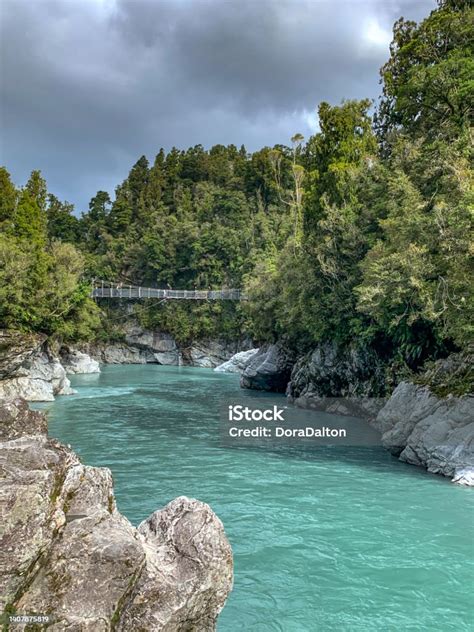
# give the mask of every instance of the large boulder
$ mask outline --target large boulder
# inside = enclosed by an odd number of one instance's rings
[[[215,339],[208,339],[195,342],[190,346],[182,349],[183,363],[190,365],[205,368],[215,368],[228,360],[239,351],[246,350],[251,346],[250,340],[238,340],[230,341]]]
[[[15,376],[0,381],[0,398],[6,399],[14,397],[21,397],[29,401],[53,401],[56,395],[68,395],[74,392],[71,387],[64,368],[55,354],[51,352],[45,342],[40,348],[36,349],[23,360],[20,366],[16,368]]]
[[[207,504],[180,496],[168,504],[163,510],[157,511],[139,525],[138,531],[145,541],[146,567],[142,573],[126,605],[118,629],[124,632],[131,630],[191,630],[195,632],[207,632],[215,629],[216,619],[225,601],[232,583],[232,554],[221,523]]]
[[[471,394],[460,397],[450,396],[446,398],[439,398],[426,386],[422,386],[407,382],[402,382],[397,387],[388,401],[377,416],[373,424],[382,434],[382,444],[402,461],[424,467],[429,471],[452,478],[453,482],[468,485],[474,485],[474,398]]]
[[[242,373],[247,367],[259,350],[258,348],[253,348],[246,351],[242,351],[235,354],[228,360],[214,368],[214,371],[218,372],[227,373]]]
[[[87,374],[100,372],[99,362],[91,357],[87,354],[71,348],[63,347],[60,351],[60,355],[61,363],[67,374]]]
[[[47,437],[45,417],[40,413],[29,411],[25,400],[17,400],[0,403],[0,464],[4,474],[0,491],[2,504],[9,509],[3,517],[0,535],[0,606],[5,613],[25,614],[40,613],[51,617],[47,628],[57,632],[79,630],[94,632],[117,630],[149,630],[164,631],[191,630],[210,631],[215,629],[216,619],[232,586],[232,553],[221,523],[207,504],[181,496],[161,510],[154,512],[137,530],[118,512],[115,502],[111,474],[108,469],[84,466],[70,449]]]
[[[241,387],[245,388],[268,391],[284,392],[288,383],[294,363],[294,354],[290,351],[281,343],[263,346],[252,358],[241,375]]]

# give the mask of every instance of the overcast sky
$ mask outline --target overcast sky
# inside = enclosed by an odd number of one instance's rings
[[[387,58],[393,22],[402,15],[419,21],[435,7],[435,0],[183,0],[0,0],[1,36],[1,163],[7,167],[17,184],[23,184],[32,169],[41,168],[51,191],[75,204],[78,211],[86,210],[90,197],[100,188],[111,192],[142,153],[152,161],[160,146],[185,148],[200,143],[207,148],[217,143],[244,145],[250,150],[277,143],[287,143],[296,131],[308,136],[317,129],[316,106],[322,99],[337,105],[343,98],[377,98],[380,91],[378,70]]]

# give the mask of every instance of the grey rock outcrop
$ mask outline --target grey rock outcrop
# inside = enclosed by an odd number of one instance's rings
[[[160,511],[156,511],[137,528],[145,543],[146,567],[128,601],[118,628],[124,632],[130,630],[191,630],[195,632],[206,632],[214,629],[216,619],[225,601],[232,582],[232,557],[229,545],[225,537],[222,525],[207,505],[184,497],[178,497]]]
[[[98,362],[104,364],[139,364],[156,363],[156,360],[152,352],[128,345],[127,343],[119,343],[96,344],[85,345],[81,347],[81,351],[85,352],[92,358]]]
[[[174,338],[169,334],[163,332],[146,330],[137,325],[128,325],[125,338],[128,345],[132,348],[136,348],[147,353],[149,358],[153,358],[152,362],[164,365],[177,365],[181,364],[180,352]]]
[[[451,354],[447,357],[428,364],[426,368],[421,374],[417,376],[417,383],[424,385],[429,386],[432,391],[440,397],[444,397],[450,394],[454,394],[459,396],[474,392],[474,344],[469,344],[467,348],[460,352]]]
[[[382,433],[382,443],[391,453],[408,463],[425,467],[428,471],[452,478],[453,482],[468,485],[474,485],[474,397],[470,396],[439,398],[431,392],[428,387],[416,385],[409,382],[402,382],[397,387],[388,401],[377,416],[372,425]]]
[[[26,334],[22,332],[7,330],[0,330],[0,380],[22,375],[21,369],[24,362],[41,349],[46,340],[46,336],[41,334]]]
[[[216,619],[232,586],[232,553],[221,523],[207,504],[183,497],[177,498],[163,509],[154,513],[137,530],[116,509],[110,470],[82,465],[73,451],[46,436],[46,420],[41,413],[29,411],[24,400],[0,402],[0,462],[4,476],[0,484],[1,507],[0,558],[0,605],[5,613],[26,614],[33,612],[50,616],[48,629],[56,632],[71,631],[151,630],[159,632],[185,630],[210,631],[215,629]],[[25,625],[16,625],[15,629],[25,630]]]
[[[253,348],[246,351],[242,351],[235,354],[228,360],[214,368],[214,371],[218,372],[231,373],[242,373],[247,367],[254,356],[258,353],[259,349],[257,348]]]
[[[385,366],[375,352],[368,348],[360,347],[350,347],[340,348],[337,344],[327,343],[318,347],[298,360],[291,374],[291,380],[288,390],[288,394],[296,403],[304,397],[307,401],[313,397],[379,397],[383,394],[385,386]]]
[[[223,340],[204,340],[196,342],[189,346],[180,346],[171,335],[163,332],[143,329],[137,323],[127,323],[125,330],[125,342],[120,342],[82,345],[79,349],[86,353],[99,362],[106,364],[149,364],[172,365],[187,365],[208,368],[214,368],[231,358],[236,352],[252,347],[250,340],[227,341]]]
[[[63,347],[60,351],[60,361],[67,374],[83,374],[96,373],[100,372],[100,368],[99,363],[87,354],[77,350]]]
[[[196,342],[189,347],[182,350],[183,360],[184,364],[205,368],[214,368],[219,365],[228,360],[239,351],[246,350],[252,346],[250,340],[236,341],[217,340],[210,339]]]
[[[294,363],[294,356],[281,342],[276,344],[263,346],[252,358],[241,375],[241,387],[259,390],[284,392],[288,383]]]
[[[41,346],[32,350],[10,376],[0,382],[0,398],[6,399],[14,397],[22,397],[29,401],[53,401],[55,395],[66,395],[74,392],[67,377],[66,372],[56,355],[51,352],[46,343]]]

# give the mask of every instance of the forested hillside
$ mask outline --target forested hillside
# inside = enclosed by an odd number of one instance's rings
[[[159,151],[152,164],[142,155],[112,196],[102,190],[92,197],[88,210],[78,217],[72,206],[50,194],[40,173],[34,171],[25,187],[15,188],[5,168],[0,171],[0,322],[3,327],[41,331],[70,340],[118,335],[120,329],[109,313],[102,311],[88,296],[91,278],[177,288],[246,287],[251,300],[238,305],[231,303],[142,302],[134,307],[142,325],[164,329],[183,341],[208,336],[252,335],[258,341],[282,339],[301,352],[322,341],[357,342],[370,345],[393,362],[416,368],[422,361],[465,346],[472,338],[473,304],[472,271],[472,217],[473,207],[472,140],[474,11],[467,2],[445,1],[420,25],[401,19],[395,24],[390,58],[381,71],[383,93],[379,103],[348,100],[337,106],[323,103],[318,107],[320,131],[306,141],[297,133],[288,147],[276,146],[250,154],[242,147],[216,145],[208,151],[199,146],[185,150]]]
[[[472,267],[472,223],[473,201],[472,145],[474,12],[467,2],[445,2],[420,25],[400,19],[395,25],[390,59],[381,70],[383,93],[374,122],[369,116],[369,102],[347,102],[336,108],[324,103],[319,106],[320,133],[311,138],[302,151],[301,163],[305,169],[301,234],[296,232],[284,251],[262,263],[268,281],[262,285],[258,274],[251,280],[255,324],[261,335],[272,331],[276,337],[288,337],[297,345],[305,347],[324,340],[362,340],[413,365],[431,355],[445,352],[454,345],[462,346],[472,339],[473,304]]]

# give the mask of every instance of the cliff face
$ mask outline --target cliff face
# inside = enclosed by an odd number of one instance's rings
[[[179,345],[172,336],[164,332],[145,330],[138,326],[128,324],[123,342],[82,345],[81,349],[100,363],[109,364],[149,364],[172,365],[187,365],[208,368],[213,368],[228,360],[237,352],[251,348],[252,344],[250,340],[227,341],[223,340],[205,340],[197,341],[187,346]]]
[[[470,486],[474,485],[474,396],[438,398],[427,386],[420,386],[407,382],[402,382],[397,387],[388,401],[377,416],[373,424],[382,434],[382,443],[391,453],[408,463],[425,467],[428,471],[450,477],[454,482]]]
[[[473,354],[469,350],[437,362],[428,370],[417,377],[420,383],[402,382],[395,389],[390,397],[385,397],[385,365],[373,351],[359,348],[339,348],[333,344],[322,345],[295,361],[280,343],[262,348],[244,367],[241,380],[241,387],[266,390],[286,391],[289,401],[300,407],[367,418],[382,434],[382,445],[404,462],[425,467],[428,471],[450,477],[454,482],[466,485],[474,485],[474,397],[468,393],[472,380]]]
[[[326,343],[321,345],[298,360],[293,369],[289,386],[288,394],[303,407],[311,398],[330,397],[379,397],[384,394],[385,386],[385,367],[381,360],[376,353],[367,348],[355,347],[340,348],[335,344]]]
[[[3,475],[0,491],[2,503],[0,571],[0,608],[8,614],[40,614],[50,616],[48,630],[86,630],[96,632],[112,630],[175,631],[181,630],[210,631],[215,629],[216,619],[232,587],[232,553],[221,523],[207,504],[181,496],[154,513],[136,529],[118,511],[115,504],[111,474],[108,469],[84,466],[70,449],[47,437],[46,418],[40,413],[30,411],[23,400],[0,401],[0,459]]]
[[[281,343],[263,346],[256,355],[252,356],[243,369],[241,384],[244,388],[285,391],[293,402],[302,407],[312,407],[320,403],[321,398],[350,397],[379,397],[384,393],[385,368],[379,357],[369,349],[359,348],[341,348],[334,344],[324,344],[317,347],[312,351],[298,358]]]

